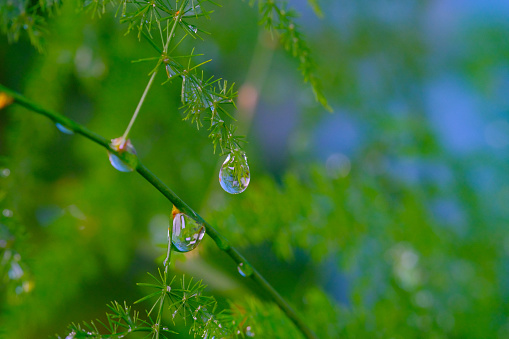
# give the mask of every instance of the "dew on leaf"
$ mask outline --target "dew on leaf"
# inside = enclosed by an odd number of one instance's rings
[[[243,153],[241,153],[242,158],[237,161],[233,154],[229,154],[221,167],[219,174],[219,181],[222,188],[227,192],[231,194],[237,194],[241,193],[246,189],[249,184],[250,180],[250,172],[248,164],[246,155]]]
[[[192,25],[188,25],[188,28],[196,34],[198,30],[196,26]]]
[[[248,264],[241,262],[238,266],[237,268],[240,275],[241,275],[244,277],[248,277],[252,275],[253,273],[253,268]]]
[[[70,135],[74,134],[74,131],[70,129],[59,123],[55,123],[56,128],[60,131],[65,134],[69,134]]]
[[[111,142],[110,147],[118,152],[128,152],[136,155],[136,152],[130,141],[130,140],[125,141],[122,137],[118,137],[120,138],[112,139]],[[108,152],[109,161],[114,168],[122,172],[131,172],[135,169],[133,167],[122,160],[116,155],[110,152]]]
[[[203,237],[205,233],[205,226],[183,213],[176,213],[173,218],[173,222],[172,243],[178,251],[183,252],[187,252],[193,250],[199,244]]]

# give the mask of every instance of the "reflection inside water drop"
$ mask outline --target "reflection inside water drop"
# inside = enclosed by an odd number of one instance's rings
[[[69,134],[70,135],[74,134],[74,131],[70,129],[59,123],[55,123],[56,128],[60,131],[65,134]]]
[[[173,221],[172,238],[172,243],[177,249],[182,252],[187,252],[193,250],[199,244],[203,237],[205,233],[205,226],[183,213],[178,213],[174,215]]]
[[[170,64],[166,64],[166,70],[168,78],[170,78],[177,74],[173,68]]]
[[[112,139],[111,142],[110,147],[118,152],[128,152],[136,155],[136,152],[130,141],[130,140],[125,141],[122,137],[118,137],[120,138]],[[133,172],[134,168],[122,160],[116,155],[110,152],[108,152],[109,161],[114,168],[122,172]]]
[[[242,277],[247,277],[253,274],[253,270],[251,266],[247,264],[241,262],[238,266],[237,268],[240,275],[244,276]]]
[[[221,167],[219,174],[219,181],[222,188],[227,192],[233,194],[237,194],[242,193],[246,189],[249,184],[250,180],[250,172],[245,153],[241,152],[240,155],[240,159],[237,159],[232,153],[228,155],[225,161]]]

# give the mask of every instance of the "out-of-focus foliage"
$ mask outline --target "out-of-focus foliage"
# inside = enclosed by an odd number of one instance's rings
[[[176,50],[183,55],[195,48],[197,64],[212,58],[203,68],[206,74],[222,76],[240,85],[237,118],[240,131],[247,134],[246,152],[251,170],[251,184],[242,195],[227,196],[216,183],[220,161],[213,154],[207,131],[197,131],[181,119],[181,82],[158,86],[168,79],[162,71],[157,77],[130,135],[142,161],[192,207],[218,228],[298,311],[320,338],[507,338],[509,334],[509,229],[509,7],[502,2],[436,0],[432,1],[319,1],[324,19],[318,19],[305,0],[288,2],[303,16],[293,19],[307,37],[308,47],[317,58],[317,71],[334,114],[327,113],[314,99],[296,70],[300,63],[258,35],[260,17],[247,2],[224,2],[199,29],[212,33],[202,41],[187,39]],[[38,338],[65,334],[68,324],[97,319],[105,322],[106,305],[115,300],[129,305],[153,291],[135,283],[148,281],[146,272],[155,273],[162,260],[171,205],[138,175],[117,172],[109,165],[105,151],[81,137],[61,134],[47,119],[13,105],[0,112],[0,280],[0,334],[8,338]],[[44,55],[35,51],[26,38],[9,45],[5,36],[0,37],[0,82],[110,138],[121,136],[139,100],[154,65],[130,62],[155,56],[151,44],[133,34],[124,36],[126,29],[109,10],[93,18],[68,3],[48,19]],[[187,255],[177,254],[172,274],[191,276],[209,286],[202,292],[217,299],[217,312],[222,310],[242,328],[241,335],[265,338],[295,338],[300,335],[283,313],[262,294],[250,280],[241,278],[234,264],[205,237],[200,247]],[[163,326],[187,336],[191,323],[165,316]],[[142,313],[151,307],[144,301],[131,309]]]

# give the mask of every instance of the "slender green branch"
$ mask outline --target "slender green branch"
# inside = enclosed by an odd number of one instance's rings
[[[181,199],[167,186],[145,166],[138,159],[136,171],[141,175],[153,186],[158,190],[174,205],[182,212],[194,218],[205,225],[207,234],[211,237],[219,248],[226,253],[237,263],[249,268],[252,272],[247,273],[255,283],[271,297],[274,301],[308,339],[316,339],[315,335],[293,309],[265,279],[256,269],[254,269],[240,252],[229,244],[228,240],[224,237],[211,225],[207,222]],[[0,90],[13,98],[15,102],[28,109],[37,112],[91,140],[111,151],[108,140],[77,123],[57,113],[45,109],[21,95],[7,88],[0,84]],[[121,156],[128,152],[124,152]]]
[[[124,139],[122,140],[127,140],[127,137],[131,128],[135,121],[143,103],[148,92],[157,73],[157,70],[152,73],[152,74],[146,87],[138,104],[134,113],[122,137]]]
[[[127,140],[128,135],[138,115],[142,105],[157,73],[160,64],[159,62],[154,71],[153,71],[148,83],[137,106],[135,111],[122,137],[124,141]],[[183,8],[186,2],[184,1],[181,6],[179,13],[175,19],[170,34],[169,34],[164,47],[163,53],[166,53],[169,45],[171,42],[175,29],[183,14]],[[150,43],[152,41],[149,39]]]

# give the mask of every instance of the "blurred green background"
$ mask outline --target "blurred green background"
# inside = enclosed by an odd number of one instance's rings
[[[259,27],[257,10],[241,0],[223,3],[208,20],[196,21],[198,27],[211,33],[203,41],[188,39],[177,50],[186,55],[194,45],[202,60],[214,59],[204,67],[206,74],[227,79],[242,88],[238,116],[239,130],[247,135],[246,149],[251,170],[251,185],[242,195],[232,196],[221,190],[217,177],[222,158],[214,154],[205,128],[198,130],[180,118],[180,79],[160,87],[165,75],[158,75],[130,135],[141,160],[185,201],[228,238],[302,315],[320,338],[509,338],[509,1],[410,0],[385,1],[321,0],[324,17],[319,20],[304,0],[288,1],[303,14],[298,20],[317,61],[319,75],[334,113],[327,113],[314,99],[311,90],[301,80],[296,61],[279,47]],[[0,112],[0,251],[0,336],[7,338],[44,338],[57,334],[65,337],[67,324],[104,317],[105,305],[113,300],[133,302],[145,294],[135,283],[147,280],[146,272],[155,273],[162,260],[171,204],[137,174],[113,170],[103,149],[83,138],[60,133],[48,119],[13,105]],[[47,107],[66,115],[109,139],[122,135],[144,89],[153,64],[130,61],[157,55],[147,42],[126,34],[111,10],[100,18],[76,11],[74,4],[65,4],[60,14],[50,19],[43,52],[39,53],[25,40],[9,45],[5,36],[0,36],[0,82]],[[240,303],[252,297],[265,302],[267,297],[236,272],[235,264],[206,237],[197,250],[177,258],[174,272],[204,279],[208,293],[217,297],[223,307],[227,300]],[[293,337],[267,332],[264,337]],[[176,329],[186,334],[185,326],[177,322]]]

